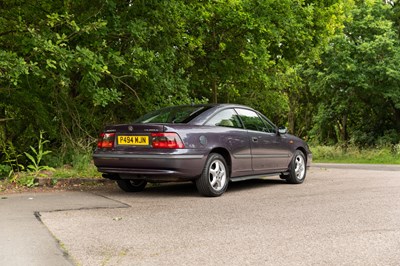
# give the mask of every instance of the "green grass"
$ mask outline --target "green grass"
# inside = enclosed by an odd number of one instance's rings
[[[101,173],[97,171],[97,169],[93,164],[89,164],[85,167],[81,167],[77,168],[65,166],[64,167],[56,168],[55,169],[51,176],[54,178],[59,178],[57,179],[66,178],[99,178],[101,177]]]
[[[371,164],[400,164],[400,144],[396,144],[398,145],[376,148],[366,148],[362,149],[354,147],[348,147],[347,149],[337,146],[316,146],[310,148],[313,154],[313,162],[328,163],[348,163]]]
[[[95,179],[102,178],[101,173],[97,171],[97,169],[92,163],[88,163],[85,167],[79,167],[79,168],[66,165],[62,167],[55,168],[51,170],[46,170],[38,172],[34,172],[24,171],[14,173],[11,177],[6,177],[0,178],[0,181],[4,183],[14,183],[23,186],[31,187],[38,185],[33,181],[37,178],[48,178],[53,179],[56,184],[57,180],[64,179],[84,178],[88,179],[91,178]]]

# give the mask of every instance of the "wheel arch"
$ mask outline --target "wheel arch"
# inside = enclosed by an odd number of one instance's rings
[[[304,149],[304,148],[300,146],[300,147],[297,148],[296,151],[298,150],[302,152],[304,156],[305,161],[307,162],[308,157],[307,154],[308,156],[306,149]]]
[[[225,160],[227,164],[229,172],[229,176],[231,176],[232,166],[232,161],[231,156],[229,152],[226,148],[218,147],[213,149],[212,149],[209,154],[213,153],[217,153],[224,157]]]

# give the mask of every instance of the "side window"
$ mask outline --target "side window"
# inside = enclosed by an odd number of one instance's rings
[[[274,125],[269,121],[263,117],[261,115],[261,118],[263,121],[265,125],[265,129],[264,131],[268,133],[275,133],[273,134],[277,133],[277,130],[275,125]]]
[[[232,109],[227,109],[218,113],[211,118],[205,125],[212,126],[220,126],[238,128],[242,128],[240,121],[236,112]]]
[[[253,111],[244,109],[236,109],[241,119],[244,124],[245,128],[250,130],[261,131],[266,132],[266,126],[263,121],[258,115],[258,114]]]

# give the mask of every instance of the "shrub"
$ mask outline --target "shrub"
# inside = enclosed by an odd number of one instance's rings
[[[0,179],[4,179],[8,177],[12,171],[12,167],[10,165],[0,164]]]
[[[400,163],[400,143],[398,144],[389,146],[389,145],[380,147],[370,148],[361,148],[354,146],[343,147],[337,146],[315,146],[311,147],[314,162],[321,162],[344,163],[361,163],[384,164],[396,164]]]

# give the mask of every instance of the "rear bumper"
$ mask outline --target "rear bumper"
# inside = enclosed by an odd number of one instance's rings
[[[94,163],[98,169],[98,171],[107,174],[118,174],[120,179],[130,179],[134,178],[157,182],[168,181],[173,181],[192,180],[200,176],[204,166],[206,158],[206,155],[192,154],[145,154],[126,154],[104,153],[96,153],[93,155]]]

